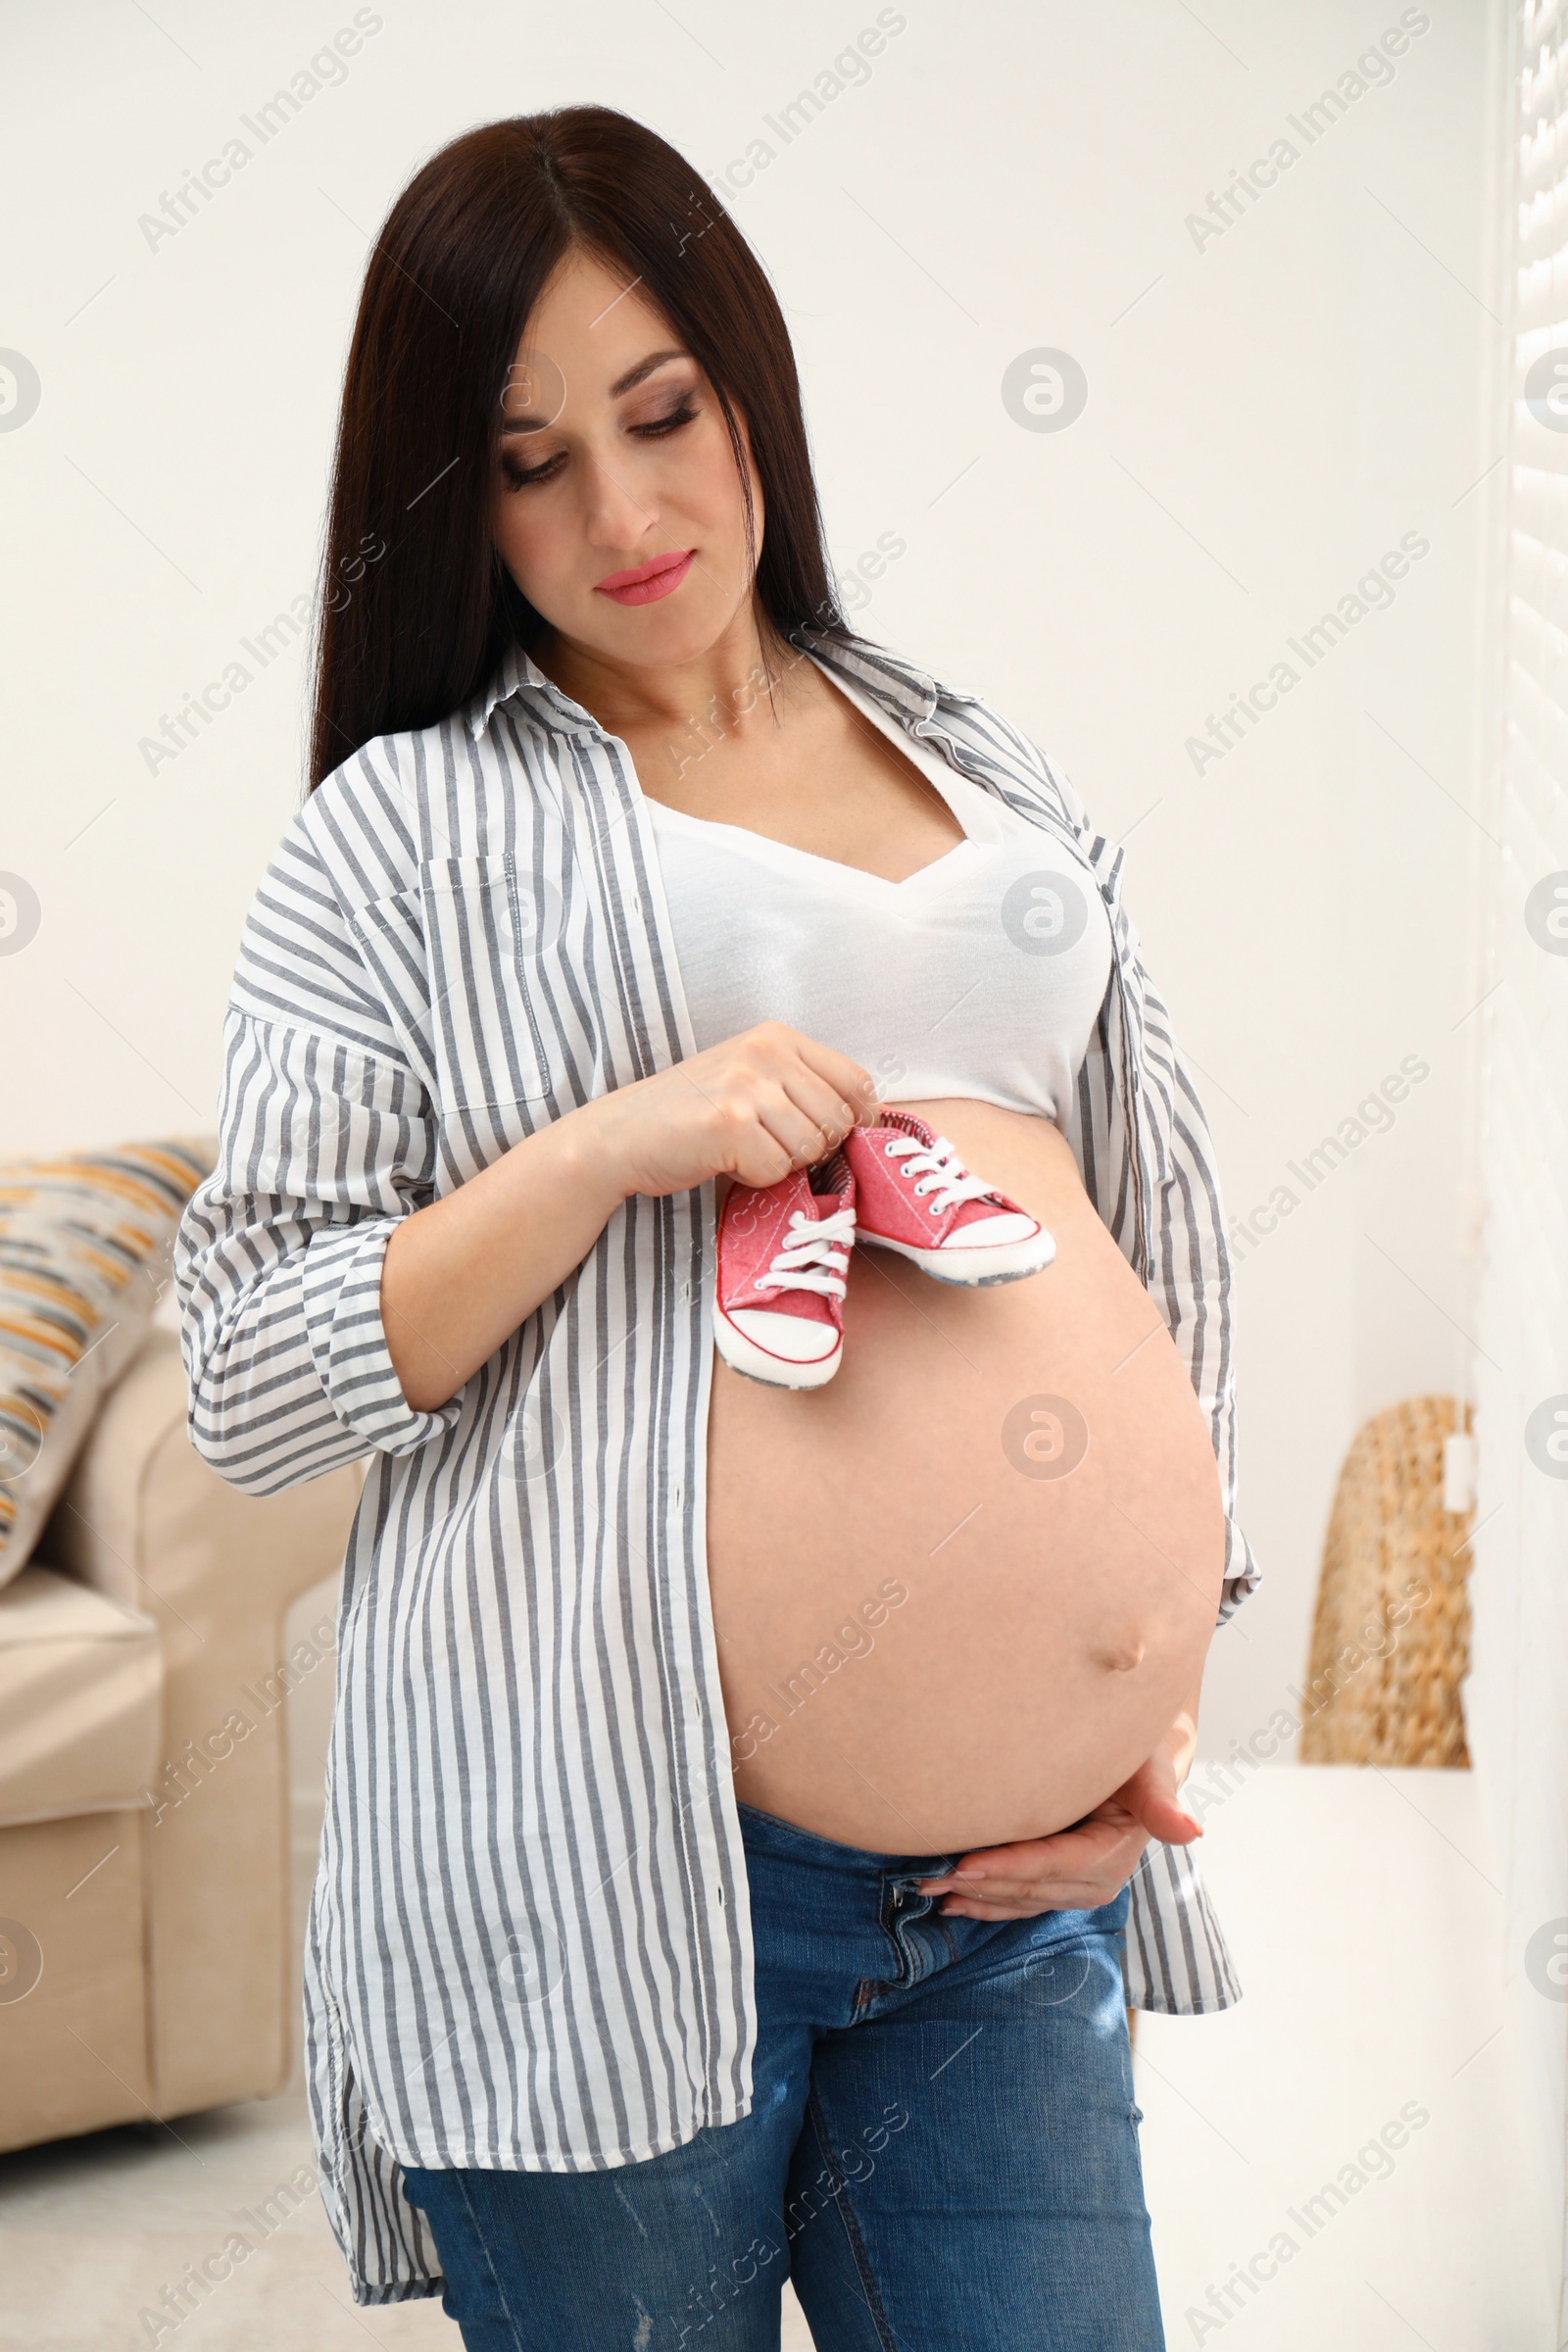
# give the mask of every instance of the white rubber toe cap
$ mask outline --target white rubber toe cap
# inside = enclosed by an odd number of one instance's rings
[[[788,1363],[808,1364],[821,1361],[840,1345],[839,1335],[831,1325],[761,1309],[745,1308],[729,1312],[727,1321],[758,1348]]]
[[[956,1229],[943,1244],[944,1252],[961,1249],[1004,1247],[1030,1239],[1039,1229],[1037,1221],[1024,1212],[1000,1212],[993,1216],[976,1219]]]

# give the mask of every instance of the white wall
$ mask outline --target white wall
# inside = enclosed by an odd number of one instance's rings
[[[649,120],[715,179],[760,136],[776,153],[731,202],[774,276],[798,339],[836,561],[848,572],[887,530],[908,543],[863,609],[862,626],[1001,705],[1063,760],[1105,828],[1130,836],[1129,901],[1206,1091],[1232,1209],[1247,1213],[1407,1054],[1431,1067],[1396,1118],[1245,1257],[1240,1353],[1245,1515],[1269,1582],[1215,1648],[1204,1740],[1215,1750],[1265,1721],[1302,1668],[1322,1531],[1338,1464],[1358,1422],[1400,1394],[1462,1386],[1469,1304],[1471,894],[1491,850],[1476,828],[1475,631],[1482,476],[1497,453],[1481,416],[1485,12],[1437,4],[1394,71],[1309,144],[1288,123],[1401,18],[1396,0],[1087,9],[1064,0],[1002,0],[982,12],[910,1],[869,74],[786,145],[767,125],[879,13],[869,0],[777,10],[609,0],[590,13],[379,0],[362,52],[181,230],[151,249],[138,221],[355,17],[349,0],[244,12],[168,0],[154,13],[78,1],[8,16],[7,191],[14,234],[3,331],[40,373],[38,413],[0,442],[8,561],[0,577],[11,685],[4,734],[4,856],[41,902],[37,938],[0,962],[7,1150],[209,1127],[221,1006],[244,906],[300,791],[303,676],[297,649],[267,667],[198,742],[151,774],[137,746],[311,584],[335,397],[368,239],[410,171],[454,130],[500,114],[594,97]],[[1186,742],[1257,679],[1406,532],[1430,551],[1236,750],[1197,773]],[[1065,349],[1087,372],[1088,408],[1065,431],[1024,431],[1002,405],[1003,371],[1039,347]],[[1283,134],[1301,152],[1245,217],[1199,247],[1187,218]]]

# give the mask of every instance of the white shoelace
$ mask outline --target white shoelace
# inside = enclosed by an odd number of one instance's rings
[[[855,1208],[847,1206],[821,1219],[813,1219],[798,1208],[792,1212],[786,1246],[772,1256],[768,1272],[756,1278],[754,1287],[760,1291],[793,1289],[845,1298],[848,1290],[844,1277],[856,1229]]]
[[[993,1195],[996,1189],[988,1180],[967,1173],[949,1140],[938,1136],[929,1150],[913,1137],[895,1137],[883,1147],[888,1157],[902,1159],[904,1174],[919,1179],[911,1186],[915,1195],[936,1192],[930,1207],[933,1215],[963,1201]]]

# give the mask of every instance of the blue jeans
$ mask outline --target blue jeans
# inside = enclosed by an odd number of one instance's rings
[[[788,2273],[821,2352],[1159,2352],[1164,2345],[1143,2187],[1119,1956],[1128,1901],[1000,1924],[946,1917],[913,1885],[957,1857],[881,1855],[827,1840],[742,1805],[760,2008],[751,2112],[637,2165],[591,2174],[409,2169],[407,2194],[427,2215],[446,2278],[444,2305],[472,2352],[777,2352],[781,2289]]]

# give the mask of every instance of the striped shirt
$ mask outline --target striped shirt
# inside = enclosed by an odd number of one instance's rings
[[[708,1589],[704,1518],[715,1186],[622,1203],[579,1267],[439,1410],[411,1409],[390,1361],[378,1309],[382,1254],[399,1219],[448,1193],[546,1122],[694,1052],[647,806],[626,749],[514,647],[482,692],[435,726],[372,740],[326,778],[289,827],[251,906],[226,1018],[218,1165],[186,1209],[175,1252],[194,1446],[227,1480],[262,1496],[367,1455],[369,1466],[345,1563],[326,1818],[308,1940],[306,2005],[311,2099],[327,2208],[362,2303],[434,2292],[440,2268],[422,2218],[402,2194],[401,2166],[589,2171],[638,2162],[748,2112],[756,2026],[747,1882]],[[1063,771],[983,703],[862,640],[799,629],[795,640],[1081,860],[1111,916],[1114,968],[1065,1130],[1091,1199],[1170,1330],[1209,1424],[1223,1490],[1228,1547],[1221,1622],[1257,1579],[1234,1513],[1233,1337],[1229,1264],[1207,1126],[1120,900],[1121,850],[1095,831]],[[1133,2004],[1182,2014],[1229,2006],[1239,1989],[1189,1851],[1153,1844],[1134,1876],[1125,1970]]]

